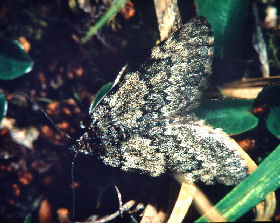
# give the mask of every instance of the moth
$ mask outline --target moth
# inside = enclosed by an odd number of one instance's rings
[[[154,47],[148,59],[141,65],[137,71],[118,76],[112,88],[96,106],[91,105],[89,111],[91,122],[85,132],[71,147],[73,151],[96,156],[109,166],[128,172],[136,172],[156,177],[165,174],[174,175],[179,174],[183,175],[186,181],[191,183],[200,182],[207,184],[222,183],[226,185],[235,185],[248,176],[246,165],[232,145],[231,140],[221,129],[214,129],[198,119],[193,111],[201,98],[201,92],[207,85],[207,81],[210,74],[214,48],[214,38],[208,21],[202,17],[195,17],[184,25],[164,42]]]

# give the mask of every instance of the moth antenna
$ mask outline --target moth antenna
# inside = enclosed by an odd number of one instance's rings
[[[57,126],[54,122],[41,107],[35,102],[25,93],[22,91],[16,91],[19,93],[25,96],[33,105],[37,106],[40,111],[45,117],[53,126],[58,132],[66,137],[69,141],[73,141],[72,137],[64,131],[58,127]]]
[[[233,97],[228,97],[224,98],[211,98],[208,100],[213,101],[221,101],[232,100],[236,100],[241,99],[243,98]]]
[[[72,192],[72,221],[75,222],[75,194],[74,179],[74,172],[75,162],[78,155],[80,151],[78,150],[75,154],[72,161],[71,166],[71,176]]]
[[[57,126],[54,122],[42,108],[35,102],[24,92],[19,90],[17,92],[25,96],[32,104],[36,106],[45,117],[53,126],[58,132],[66,137],[69,141],[73,141],[73,138],[68,134]],[[75,154],[72,161],[71,166],[71,175],[72,193],[72,212],[73,223],[75,220],[75,196],[74,179],[74,171],[75,161],[80,151],[78,150]]]

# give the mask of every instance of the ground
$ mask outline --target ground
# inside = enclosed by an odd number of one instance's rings
[[[63,134],[59,133],[31,101],[17,91],[22,90],[36,103],[43,108],[56,125],[75,139],[82,134],[81,124],[86,125],[90,120],[88,116],[88,108],[101,86],[113,80],[116,75],[127,62],[132,67],[141,62],[146,55],[147,50],[153,46],[158,38],[157,27],[152,2],[146,1],[129,3],[127,10],[120,13],[90,41],[83,45],[79,43],[79,39],[84,36],[89,27],[94,24],[100,15],[109,8],[110,0],[97,1],[87,7],[80,8],[71,1],[59,0],[51,3],[21,0],[16,2],[0,2],[0,34],[6,37],[19,40],[34,61],[34,67],[31,72],[12,81],[0,81],[1,90],[6,96],[8,103],[8,112],[5,120],[27,138],[39,132],[39,137],[29,146],[23,145],[15,139],[21,136],[14,131],[15,138],[8,127],[0,129],[0,222],[22,222],[27,215],[31,214],[33,222],[59,222],[66,214],[71,220],[73,213],[73,198],[75,203],[75,219],[79,221],[86,221],[91,215],[101,217],[118,211],[119,205],[118,195],[114,186],[117,186],[122,196],[122,203],[135,199],[136,203],[130,210],[134,210],[139,203],[144,204],[151,203],[164,211],[169,211],[175,201],[180,185],[174,180],[168,177],[155,178],[133,174],[125,174],[113,169],[106,167],[94,157],[78,155],[72,167],[73,154],[68,148],[70,143]],[[201,189],[209,196],[212,202],[216,202],[232,189],[223,185],[207,186],[200,185]],[[134,212],[124,213],[124,219],[120,217],[115,220],[120,222],[131,221],[131,216],[139,220],[139,214],[143,210],[143,206]],[[251,137],[262,146],[269,140],[276,144],[275,139],[266,132],[267,136],[262,140],[256,140],[257,136],[250,134],[236,137],[240,139]],[[192,206],[187,217],[189,221],[197,219],[199,215]],[[72,178],[75,186],[75,200],[72,193]],[[243,219],[252,219],[253,213],[248,213]],[[189,18],[193,16],[195,12],[190,12]],[[70,171],[74,169],[72,177]]]

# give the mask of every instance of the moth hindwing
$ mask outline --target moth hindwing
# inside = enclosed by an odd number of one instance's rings
[[[234,148],[235,145],[227,135],[219,129],[213,129],[202,121],[198,121],[191,108],[199,101],[201,89],[206,86],[207,79],[211,71],[214,37],[207,20],[201,17],[197,17],[192,19],[163,43],[153,48],[150,56],[138,70],[121,76],[118,82],[94,109],[90,109],[91,123],[87,130],[71,148],[75,151],[79,150],[85,153],[94,155],[101,159],[105,164],[126,171],[135,171],[157,177],[163,174],[182,174],[188,182],[202,181],[208,184],[218,182],[230,185],[238,183],[247,176],[247,167]]]

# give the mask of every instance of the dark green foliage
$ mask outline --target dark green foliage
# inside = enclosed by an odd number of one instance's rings
[[[91,107],[92,107],[92,108],[96,106],[99,102],[107,93],[111,88],[113,84],[113,82],[110,82],[102,86],[100,90],[98,92],[94,101],[94,102]]]
[[[280,106],[276,106],[278,107],[272,107],[267,119],[266,124],[267,128],[272,134],[278,138],[280,138]]]
[[[236,187],[218,203],[215,207],[228,221],[234,221],[238,220],[241,216],[247,212],[255,206],[265,198],[267,194],[275,190],[280,187],[280,144],[259,166],[254,172]],[[206,222],[207,220],[203,215],[195,222]]]
[[[272,86],[264,87],[260,93],[258,95],[256,99],[255,105],[260,106],[267,105],[271,106],[280,105],[279,97],[280,93],[280,86],[278,85],[274,86]]]
[[[228,134],[239,134],[247,131],[252,129],[256,127],[258,123],[258,120],[250,111],[255,100],[237,99],[226,99],[224,100],[206,101],[202,102],[200,106],[195,111],[196,115],[201,119],[206,120],[207,123],[216,128],[221,128]]]
[[[2,94],[0,94],[0,124],[2,120],[6,114],[7,110],[7,102],[4,95]]]
[[[245,23],[249,9],[249,0],[195,0],[198,15],[206,17],[209,21],[211,25],[215,38],[215,56],[222,58],[226,57],[232,53],[236,48],[240,46],[239,43],[242,33],[245,27]]]
[[[31,214],[28,214],[25,218],[24,223],[31,223]]]
[[[280,86],[271,86],[269,87],[265,87],[259,94],[256,99],[255,106],[258,107],[262,107],[267,110],[269,111],[265,111],[270,113],[266,114],[267,115],[266,124],[267,128],[272,134],[278,138],[280,138],[280,103],[279,99],[280,91]]]
[[[5,80],[11,80],[23,75],[23,74],[27,73],[31,70],[33,65],[33,61],[31,59],[26,53],[18,42],[16,41],[4,39],[0,39],[0,79]]]

